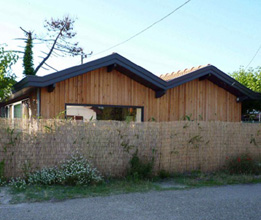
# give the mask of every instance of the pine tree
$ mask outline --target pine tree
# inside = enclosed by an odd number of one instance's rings
[[[47,37],[38,37],[35,33],[32,37],[32,32],[24,30],[21,26],[20,28],[25,34],[27,38],[18,38],[18,40],[24,40],[26,43],[24,54],[23,63],[24,71],[23,73],[25,76],[30,75],[36,75],[40,68],[44,68],[45,70],[49,70],[48,68],[58,71],[50,65],[46,63],[49,58],[54,54],[62,57],[66,55],[75,56],[79,55],[84,56],[88,55],[84,53],[82,48],[78,46],[78,42],[70,42],[75,37],[76,33],[74,30],[74,26],[75,20],[69,17],[70,16],[66,16],[61,19],[57,18],[58,19],[45,20],[44,26],[47,30]],[[38,56],[42,59],[40,63],[34,68],[33,59],[33,53],[32,49],[35,42],[38,44],[45,44],[49,50],[49,52],[41,51],[45,56]]]
[[[33,60],[33,53],[32,49],[33,47],[32,32],[25,32],[27,33],[27,37],[25,49],[23,61],[24,72],[23,73],[25,76],[30,75],[35,75]]]

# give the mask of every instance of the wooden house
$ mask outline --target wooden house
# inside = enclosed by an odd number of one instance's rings
[[[227,121],[236,122],[241,121],[241,105],[243,101],[251,99],[254,100],[261,100],[261,94],[253,92],[214,66],[212,65],[202,66],[159,76],[155,75],[116,53],[93,61],[44,76],[28,76],[19,82],[14,87],[14,91],[7,102],[0,103],[2,117],[17,118],[27,118],[34,117],[49,118],[62,117],[72,118],[80,120],[88,120],[92,119],[101,120],[120,120],[147,121],[153,120],[160,121],[174,121],[186,118],[197,120],[214,121]]]

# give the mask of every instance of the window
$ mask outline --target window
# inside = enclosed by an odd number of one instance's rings
[[[127,121],[134,121],[139,122],[143,121],[143,107],[129,106],[118,106],[96,105],[74,105],[66,104],[66,116],[67,118],[71,118],[77,120],[82,120],[86,121],[93,120],[108,120]]]
[[[6,118],[10,118],[11,113],[12,109],[12,106],[10,105],[6,106],[1,108],[1,117]]]
[[[14,105],[14,116],[13,114],[14,117],[12,118],[22,118],[22,104],[21,103],[19,104]]]
[[[29,106],[29,99],[24,99],[24,100],[13,103],[6,106],[2,108],[1,109],[1,117],[12,118],[20,118],[27,119],[31,117],[31,110]]]

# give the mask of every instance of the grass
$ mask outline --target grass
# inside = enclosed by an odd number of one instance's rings
[[[238,184],[240,184],[261,183],[261,176],[249,175],[230,175],[226,173],[222,172],[215,173],[203,174],[199,172],[195,172],[197,173],[181,174],[175,174],[171,177],[176,181],[174,182],[181,184],[186,185],[190,188],[196,187],[215,186]]]
[[[245,175],[229,175],[225,173],[219,173],[203,174],[199,172],[193,172],[186,174],[174,174],[165,179],[155,178],[149,181],[144,180],[140,180],[116,179],[107,180],[101,184],[92,186],[56,186],[58,185],[50,186],[29,186],[23,190],[17,190],[11,189],[10,192],[12,194],[12,198],[11,203],[33,202],[46,201],[59,201],[67,199],[89,197],[100,196],[104,196],[127,193],[138,192],[158,191],[167,190],[176,190],[181,189],[176,187],[175,188],[175,184],[184,185],[184,189],[194,188],[198,187],[215,186],[234,184],[257,183],[261,183],[261,176]],[[161,187],[160,182],[173,182],[173,187],[167,188]]]
[[[11,189],[10,193],[14,196],[10,203],[32,202],[45,201],[58,201],[66,199],[79,198],[85,197],[104,196],[119,194],[137,192],[147,192],[153,190],[157,190],[158,187],[149,181],[145,181],[141,180],[137,181],[117,180],[108,180],[102,184],[91,186],[60,186],[56,185],[50,186],[29,186],[24,190],[19,190]]]

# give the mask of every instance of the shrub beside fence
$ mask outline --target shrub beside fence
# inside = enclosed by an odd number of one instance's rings
[[[182,172],[195,170],[208,171],[214,171],[222,167],[229,158],[246,153],[255,158],[261,158],[261,124],[230,123],[224,122],[205,122],[187,121],[131,123],[111,121],[99,121],[84,123],[72,121],[56,120],[16,120],[0,119],[0,163],[4,165],[0,166],[6,177],[16,177],[28,172],[40,169],[44,167],[51,167],[66,159],[71,155],[77,152],[84,155],[105,176],[121,176],[125,175],[129,166],[129,162],[133,154],[138,150],[138,155],[142,160],[149,161],[154,157],[154,173],[163,169],[169,172]]]

